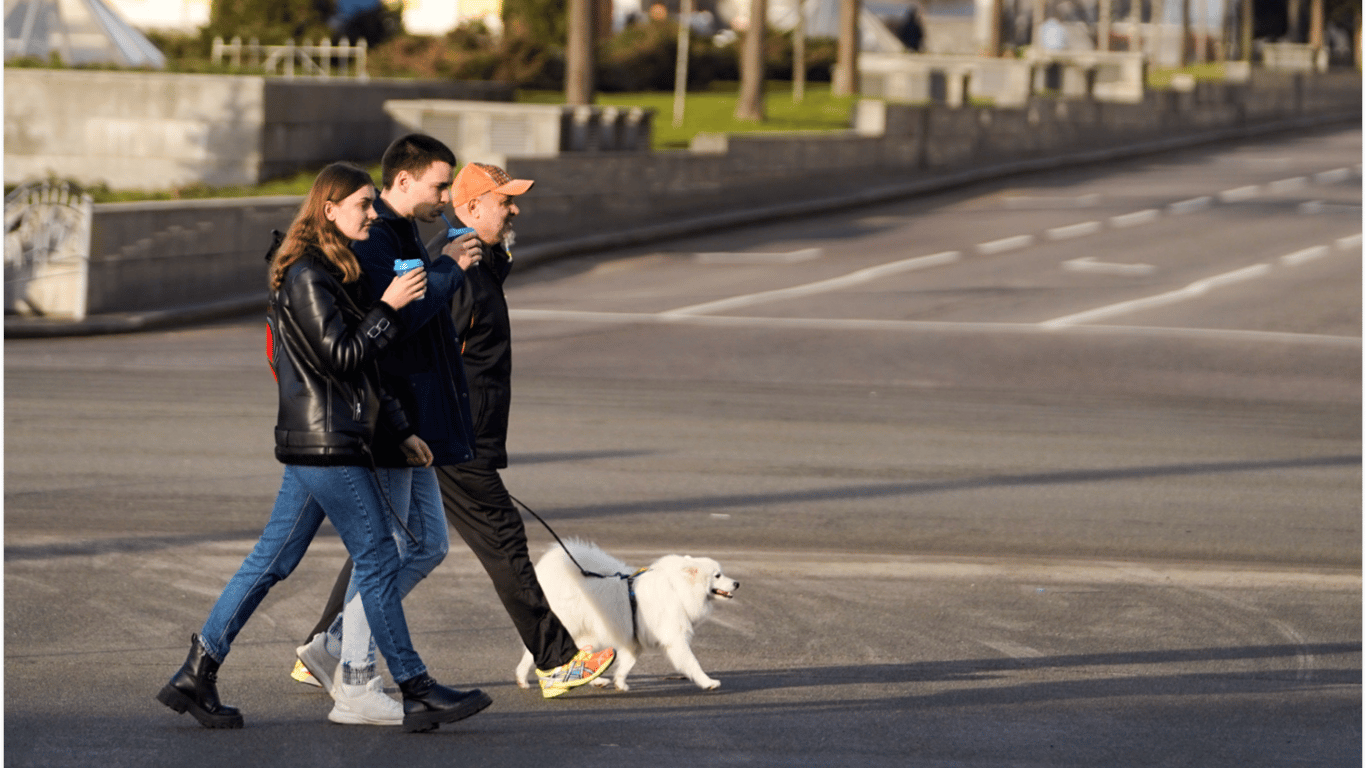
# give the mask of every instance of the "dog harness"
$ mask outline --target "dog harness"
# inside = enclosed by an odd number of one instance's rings
[[[624,574],[616,574],[625,580],[628,590],[628,597],[632,623],[632,636],[634,640],[639,641],[638,630],[637,607],[637,599],[634,584],[636,577],[647,571],[649,568],[642,567],[632,574],[628,576]]]

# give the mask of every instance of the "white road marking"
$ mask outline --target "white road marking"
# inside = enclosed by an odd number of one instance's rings
[[[1148,275],[1157,271],[1154,266],[1146,264],[1131,264],[1100,262],[1094,257],[1082,257],[1063,262],[1061,267],[1067,271],[1085,272],[1134,276],[1139,275]]]
[[[796,263],[820,259],[823,255],[823,248],[809,248],[785,253],[751,253],[737,252],[733,253],[715,252],[697,253],[694,257],[696,261],[706,264],[751,264]]]
[[[1061,240],[1090,235],[1101,231],[1103,225],[1098,221],[1089,221],[1077,224],[1049,229],[1046,234],[1050,240]]]
[[[1031,647],[1007,641],[1001,640],[992,641],[982,640],[981,643],[1010,657],[1016,659],[1040,658],[1045,654]]]
[[[984,255],[992,255],[1033,245],[1035,241],[1034,235],[1018,235],[984,243],[980,243],[975,247],[978,253]]]
[[[693,315],[709,313],[817,294],[841,289],[882,278],[893,274],[938,266],[958,261],[961,254],[955,250],[942,253],[908,259],[868,268],[842,276],[787,288],[749,294],[678,308],[660,313],[665,316]]]
[[[1125,228],[1148,223],[1159,219],[1159,212],[1155,209],[1147,209],[1132,213],[1111,217],[1109,221],[1112,226],[1116,228]]]
[[[1302,214],[1311,215],[1322,213],[1325,208],[1325,204],[1323,200],[1313,200],[1301,203],[1298,207],[1298,211]]]
[[[937,332],[1040,335],[1073,334],[1157,338],[1185,338],[1306,344],[1324,346],[1361,348],[1361,337],[1245,330],[1105,325],[1075,325],[1052,328],[1036,323],[1011,323],[884,320],[833,318],[788,318],[674,314],[664,313],[626,313],[561,310],[514,309],[510,311],[511,319],[520,322],[577,322],[622,325],[683,325],[728,328],[747,328],[808,331]]]
[[[1340,249],[1345,250],[1362,247],[1362,232],[1358,234],[1342,238],[1335,241],[1335,245]]]
[[[1025,196],[1010,196],[1005,198],[1005,206],[1010,209],[1064,209],[1088,207],[1093,207],[1100,203],[1101,195],[1094,193],[1071,197]]]
[[[1328,255],[1330,251],[1328,246],[1315,246],[1282,256],[1279,260],[1284,266],[1297,266],[1322,257]]]
[[[1326,184],[1339,182],[1347,180],[1350,175],[1349,169],[1344,167],[1322,172],[1315,174],[1313,178],[1316,183]]]
[[[1300,176],[1280,180],[1272,182],[1267,185],[1269,192],[1278,193],[1298,189],[1307,185],[1308,181],[1307,177]]]
[[[1171,204],[1167,207],[1169,212],[1176,215],[1181,215],[1191,213],[1209,208],[1213,202],[1213,198],[1209,196],[1203,196]]]
[[[1196,281],[1180,289],[1148,297],[1118,303],[1058,318],[1040,323],[1041,327],[1054,329],[1166,305],[1201,296],[1216,288],[1265,275],[1272,267],[1268,264],[1258,264],[1230,272]]]
[[[1221,201],[1228,202],[1233,202],[1245,200],[1253,198],[1260,194],[1260,187],[1256,185],[1251,185],[1231,189],[1220,192],[1218,196]]]

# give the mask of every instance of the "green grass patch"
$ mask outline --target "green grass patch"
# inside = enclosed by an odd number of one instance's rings
[[[301,196],[307,193],[321,168],[298,172],[288,177],[269,181],[256,185],[237,185],[217,187],[204,184],[198,184],[158,191],[113,190],[102,184],[83,188],[96,203],[131,202],[154,200],[176,200],[282,196]],[[367,169],[378,185],[380,178],[380,166],[377,164]],[[13,190],[14,185],[5,185],[6,194]]]
[[[1147,75],[1147,86],[1152,89],[1170,89],[1173,76],[1180,74],[1186,74],[1191,76],[1197,81],[1222,81],[1226,79],[1226,70],[1223,62],[1211,62],[1210,63],[1196,64],[1178,68],[1150,68]]]
[[[597,95],[596,104],[606,106],[650,108],[654,110],[653,149],[685,149],[697,133],[739,133],[843,130],[850,127],[852,108],[858,97],[837,97],[830,95],[830,83],[808,83],[802,103],[793,103],[791,83],[771,80],[767,85],[765,96],[766,121],[759,123],[738,121],[733,117],[738,98],[738,82],[715,82],[708,90],[687,93],[684,106],[684,119],[679,127],[673,125],[673,92],[603,93]],[[563,93],[556,91],[518,91],[517,100],[526,103],[563,104]]]

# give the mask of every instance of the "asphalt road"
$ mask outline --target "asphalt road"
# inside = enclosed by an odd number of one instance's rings
[[[1355,127],[1190,150],[1099,168],[1023,176],[911,200],[549,264],[512,277],[516,372],[508,487],[565,535],[588,538],[637,565],[671,551],[714,556],[743,587],[698,633],[693,648],[722,689],[702,693],[647,654],[626,694],[582,690],[549,703],[510,684],[521,651],[484,575],[460,544],[406,604],[417,647],[441,681],[488,690],[496,703],[484,714],[428,735],[327,724],[327,696],[288,679],[293,650],[312,623],[345,551],[329,528],[247,625],[223,669],[220,691],[246,714],[245,730],[211,733],[153,700],[263,524],[281,475],[269,452],[275,402],[258,318],[138,335],[5,342],[5,762],[7,766],[332,765],[805,766],[1359,766],[1361,762],[1361,131]],[[530,521],[534,548],[551,538]]]

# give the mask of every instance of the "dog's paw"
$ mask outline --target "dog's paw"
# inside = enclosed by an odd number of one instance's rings
[[[598,677],[590,682],[590,685],[595,688],[603,688],[607,686],[611,681],[608,679],[602,677]]]
[[[721,686],[721,682],[714,679],[708,678],[699,682],[699,687],[705,690],[716,690]]]
[[[524,689],[528,689],[532,686],[523,678],[517,678],[516,683],[518,687]]]
[[[629,685],[623,680],[613,680],[616,690],[626,692],[624,691],[629,691]]]

